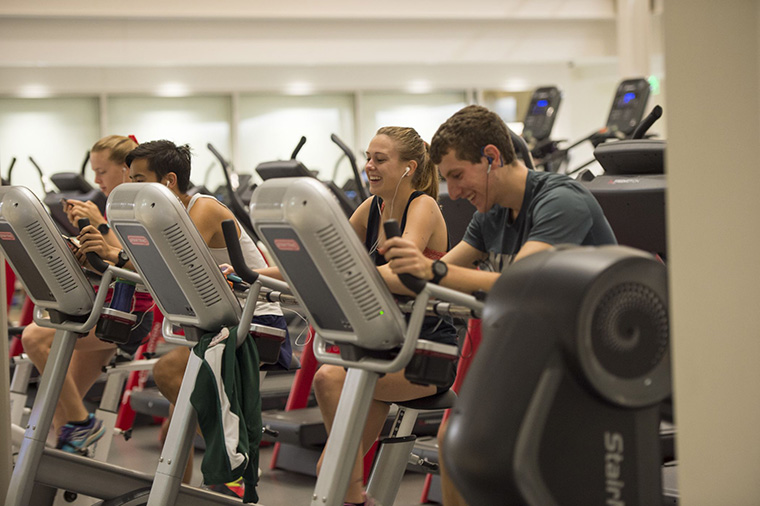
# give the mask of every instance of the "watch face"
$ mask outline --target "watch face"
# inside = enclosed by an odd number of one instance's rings
[[[447,274],[448,270],[447,265],[441,261],[436,261],[432,264],[433,276],[439,280]]]

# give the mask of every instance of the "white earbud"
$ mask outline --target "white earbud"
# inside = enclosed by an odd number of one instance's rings
[[[167,180],[165,183],[165,186],[168,188],[170,184],[171,183]]]
[[[411,169],[408,165],[405,169],[405,171],[402,177],[407,177]]]

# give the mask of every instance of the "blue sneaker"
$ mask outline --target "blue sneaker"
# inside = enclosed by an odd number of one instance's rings
[[[61,429],[56,448],[71,453],[79,453],[87,456],[87,448],[97,441],[104,435],[105,431],[102,421],[94,417],[94,414],[89,414],[88,423],[84,425],[65,424]]]

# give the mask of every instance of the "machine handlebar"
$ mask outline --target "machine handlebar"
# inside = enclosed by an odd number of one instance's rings
[[[249,268],[245,262],[237,233],[237,228],[233,220],[226,220],[222,222],[222,228],[231,263],[236,273],[241,279],[247,283],[252,284],[258,279],[259,274]]]
[[[102,259],[97,253],[93,252],[87,252],[86,255],[88,261],[93,268],[100,273],[104,273],[108,269],[109,265],[105,262]],[[77,223],[80,231],[84,228],[91,224],[88,218],[80,218]]]
[[[397,276],[405,286],[416,294],[419,294],[425,287],[426,281],[409,274],[401,274]],[[386,238],[397,237],[401,236],[399,225],[396,220],[392,219],[385,221],[383,225],[385,230]]]

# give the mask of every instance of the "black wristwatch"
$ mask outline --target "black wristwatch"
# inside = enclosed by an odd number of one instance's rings
[[[124,250],[120,250],[119,254],[118,255],[118,259],[115,265],[117,267],[122,267],[129,261],[129,257],[128,256]]]
[[[110,227],[107,223],[103,223],[99,225],[98,224],[97,228],[99,232],[103,235],[107,235],[110,231]]]
[[[432,267],[433,277],[431,282],[438,285],[442,278],[448,274],[448,269],[447,264],[440,260],[436,260],[432,263]]]

